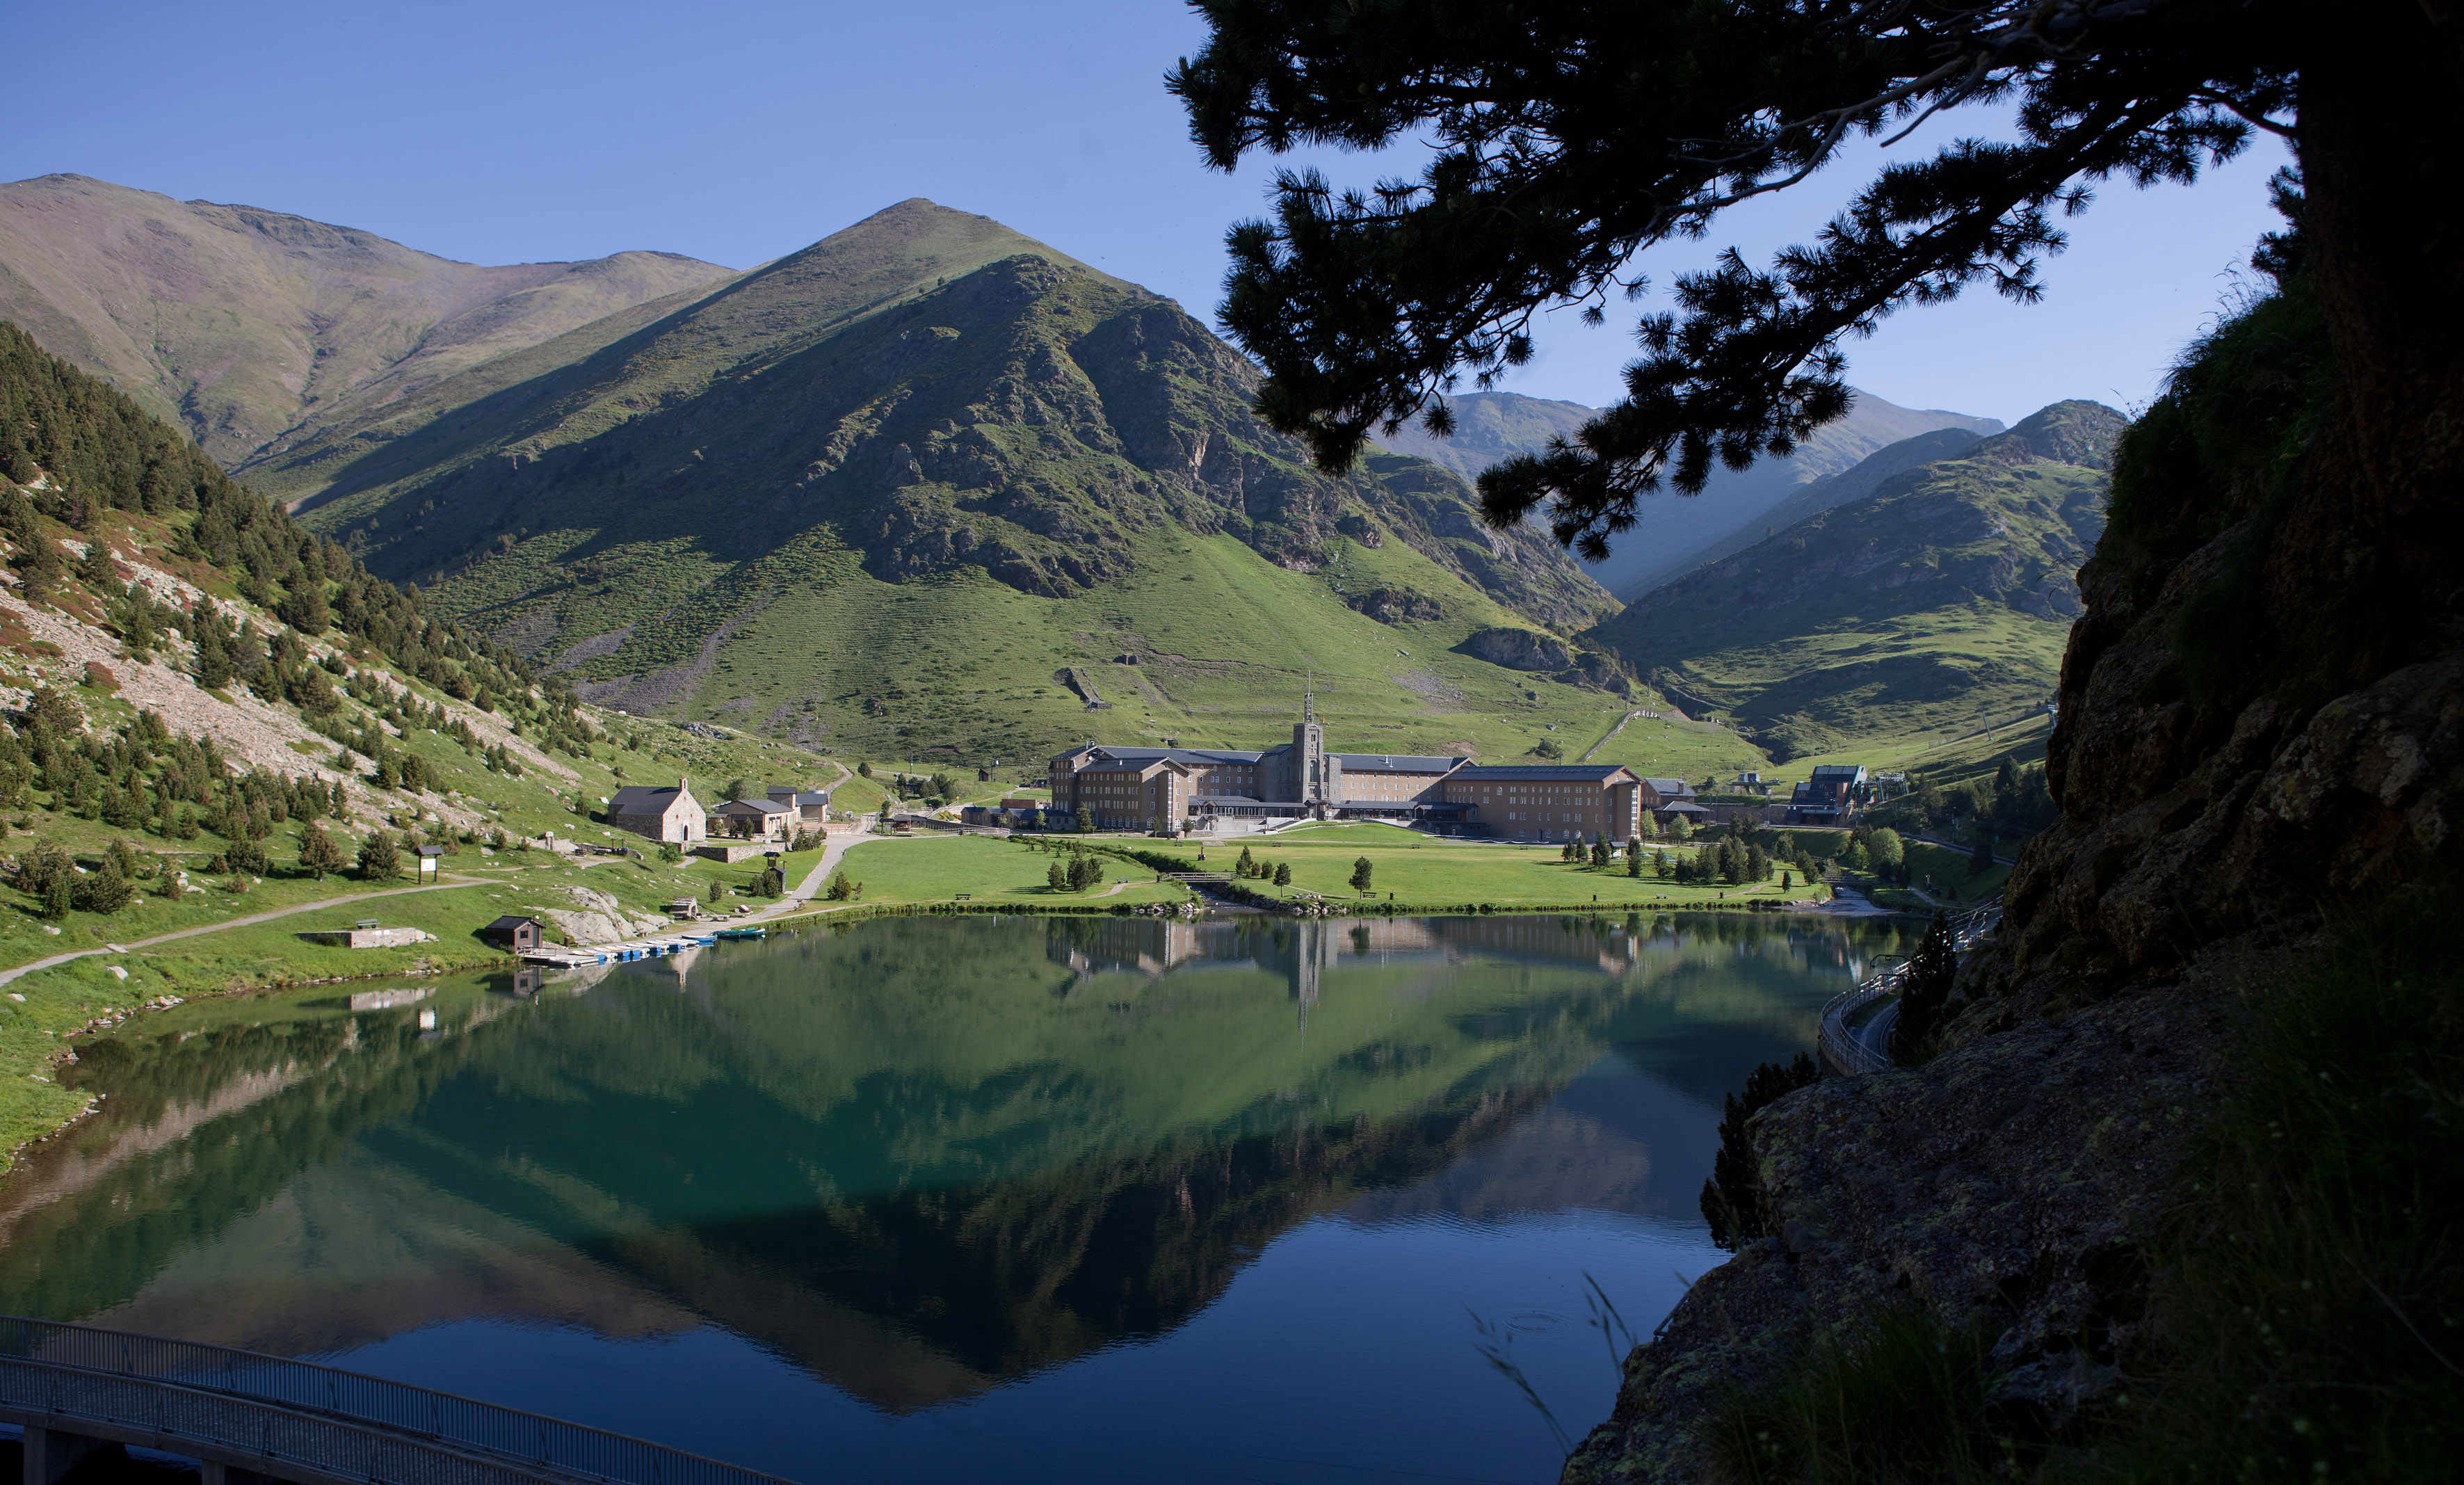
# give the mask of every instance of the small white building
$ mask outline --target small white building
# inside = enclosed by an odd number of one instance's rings
[[[793,810],[798,824],[818,829],[826,822],[830,797],[829,790],[807,788],[790,785],[771,785],[766,787],[766,796],[772,802],[784,805]]]
[[[707,809],[692,794],[688,783],[681,778],[675,787],[629,786],[619,790],[609,804],[607,819],[610,826],[657,841],[689,844],[704,840],[709,833]]]
[[[756,800],[730,800],[712,809],[707,824],[708,834],[713,838],[785,841],[790,839],[797,818],[796,809],[775,799],[764,798]]]

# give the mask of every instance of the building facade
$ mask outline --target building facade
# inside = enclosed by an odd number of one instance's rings
[[[608,805],[608,825],[653,840],[692,844],[707,837],[707,814],[704,807],[692,793],[685,780],[672,787],[631,786],[619,789]]]
[[[1557,841],[1602,837],[1620,842],[1638,837],[1643,820],[1643,781],[1621,765],[1465,765],[1449,774],[1441,787],[1447,800],[1460,806],[1489,833],[1506,839]]]
[[[1048,760],[1049,817],[1065,827],[1082,812],[1094,830],[1177,831],[1222,818],[1375,818],[1514,839],[1559,841],[1601,835],[1622,843],[1646,828],[1646,815],[1666,797],[1691,796],[1683,780],[1644,781],[1620,765],[1548,765],[1484,767],[1463,757],[1329,752],[1309,696],[1289,742],[1260,751],[1115,746],[1089,742]]]

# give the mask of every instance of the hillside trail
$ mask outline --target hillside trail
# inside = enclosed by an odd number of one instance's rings
[[[489,878],[457,876],[429,886],[355,894],[242,917],[220,922],[204,924],[122,944],[109,943],[99,947],[67,952],[0,970],[0,985],[6,985],[29,973],[96,955],[135,953],[164,943],[353,903],[488,884]]]

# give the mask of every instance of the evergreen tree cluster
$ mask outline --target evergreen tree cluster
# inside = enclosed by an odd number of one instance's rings
[[[1821,1073],[1811,1055],[1799,1052],[1792,1063],[1761,1062],[1749,1076],[1742,1093],[1726,1096],[1713,1174],[1702,1189],[1700,1205],[1715,1245],[1731,1253],[1752,1240],[1767,1235],[1760,1200],[1761,1188],[1748,1127],[1751,1118],[1788,1093],[1818,1081]]]
[[[348,797],[341,783],[328,785],[313,775],[286,776],[260,768],[235,773],[210,738],[173,735],[158,714],[144,711],[116,730],[85,730],[74,701],[48,688],[38,691],[21,720],[0,733],[0,808],[32,809],[35,790],[49,794],[48,808],[121,830],[145,831],[168,840],[192,841],[205,830],[232,840],[261,841],[277,826],[295,818],[344,817]]]
[[[1655,852],[1655,873],[1660,878],[1681,884],[1743,886],[1769,880],[1776,872],[1781,861],[1794,858],[1774,854],[1774,832],[1754,830],[1738,821],[1731,821],[1714,837],[1701,844],[1690,857],[1683,853]],[[1639,847],[1630,853],[1629,875],[1641,875]]]
[[[350,643],[372,648],[401,670],[466,701],[527,690],[532,680],[522,661],[500,647],[473,642],[452,626],[422,616],[417,596],[369,573],[344,547],[304,530],[285,512],[237,482],[177,431],[155,418],[116,387],[51,355],[19,327],[0,321],[0,528],[11,543],[29,598],[48,599],[70,575],[55,541],[55,528],[99,540],[111,511],[176,524],[175,551],[221,571],[242,594],[311,638],[338,627]],[[120,582],[99,540],[90,540],[77,577],[105,601],[121,600]]]

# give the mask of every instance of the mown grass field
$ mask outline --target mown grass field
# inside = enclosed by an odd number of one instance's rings
[[[1156,884],[1153,870],[1110,856],[1104,857],[1106,880],[1084,892],[1051,891],[1046,883],[1047,867],[1058,855],[987,834],[866,842],[847,851],[837,870],[863,884],[865,904],[948,901],[964,893],[974,901],[1067,907],[1186,900],[1190,892],[1177,883]]]
[[[1293,869],[1290,889],[1254,880],[1246,884],[1270,897],[1286,899],[1314,896],[1365,903],[1348,881],[1357,858],[1371,860],[1375,901],[1404,907],[1439,909],[1484,903],[1503,907],[1571,904],[1639,905],[1700,909],[1754,900],[1808,900],[1828,895],[1792,872],[1791,885],[1783,890],[1777,871],[1769,881],[1734,887],[1682,885],[1656,875],[1653,851],[1690,855],[1697,847],[1684,842],[1646,850],[1643,877],[1629,877],[1621,855],[1606,869],[1563,862],[1556,846],[1452,842],[1374,823],[1309,827],[1264,838],[1208,843],[1206,866],[1229,871],[1244,844],[1268,868],[1287,863]]]

